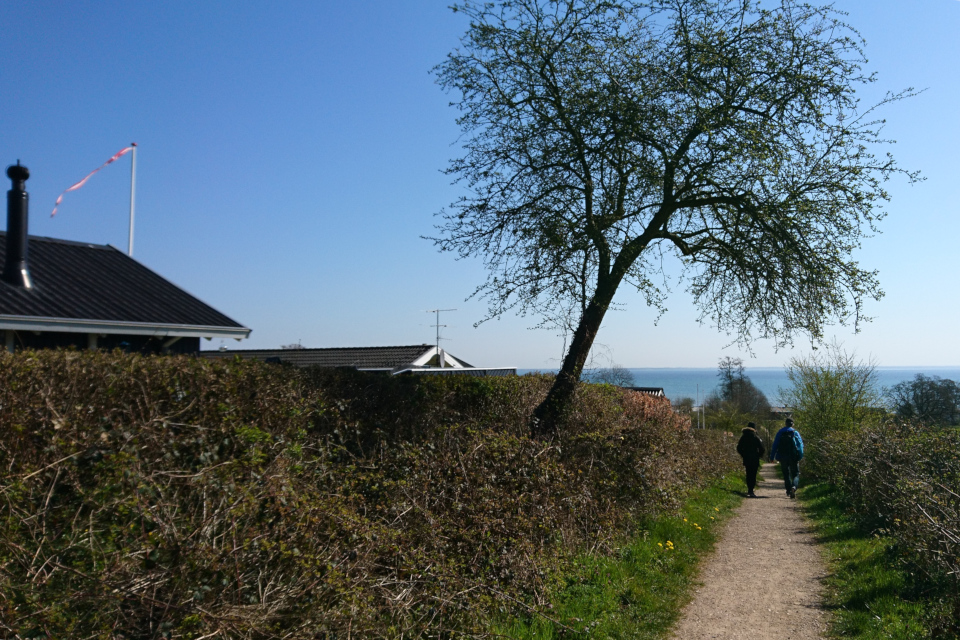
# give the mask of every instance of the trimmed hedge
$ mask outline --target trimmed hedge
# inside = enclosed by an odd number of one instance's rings
[[[116,353],[51,351],[19,353],[0,357],[0,638],[342,638],[451,637],[481,633],[493,613],[507,608],[529,612],[545,606],[567,559],[579,550],[599,547],[629,532],[640,517],[674,510],[686,492],[725,472],[735,461],[697,434],[664,401],[602,385],[583,385],[566,433],[552,443],[528,439],[526,420],[551,383],[550,378],[388,377],[347,371],[301,370],[249,361],[210,361],[185,357],[146,357]]]

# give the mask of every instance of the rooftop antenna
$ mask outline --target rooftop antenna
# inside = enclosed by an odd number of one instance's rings
[[[443,368],[445,359],[441,354],[440,347],[440,329],[448,326],[440,324],[439,316],[441,312],[446,312],[455,311],[458,309],[436,309],[432,310],[428,310],[427,313],[436,313],[436,325],[430,325],[436,327],[436,341],[437,355],[440,368]]]

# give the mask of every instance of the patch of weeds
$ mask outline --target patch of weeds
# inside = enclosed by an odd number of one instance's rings
[[[940,603],[925,597],[912,574],[900,560],[900,555],[892,538],[866,533],[847,515],[835,489],[826,483],[819,483],[800,489],[798,497],[815,525],[818,540],[823,544],[830,571],[827,581],[826,606],[834,612],[830,633],[831,637],[870,640],[880,638],[896,640],[917,640],[937,637],[931,630],[931,621],[943,615]]]
[[[582,554],[574,560],[542,616],[526,616],[497,621],[492,632],[520,640],[539,640],[581,638],[622,638],[653,639],[666,637],[684,605],[689,601],[700,561],[715,545],[721,524],[728,519],[742,500],[742,478],[734,474],[728,474],[710,487],[691,493],[678,514],[666,515],[645,521],[640,527],[636,536],[611,553]]]

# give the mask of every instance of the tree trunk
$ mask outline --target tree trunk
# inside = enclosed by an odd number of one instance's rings
[[[600,285],[587,307],[574,334],[570,347],[564,359],[562,367],[545,399],[534,411],[530,426],[532,438],[548,438],[556,435],[567,416],[585,363],[607,310],[617,288],[617,282],[607,282]]]

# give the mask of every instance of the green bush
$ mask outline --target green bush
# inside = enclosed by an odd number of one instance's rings
[[[821,440],[839,434],[853,432],[865,425],[878,422],[883,416],[882,398],[878,388],[876,366],[872,361],[859,359],[855,352],[845,351],[840,343],[835,342],[826,346],[823,351],[815,352],[805,357],[799,356],[792,359],[785,370],[792,387],[780,390],[781,400],[792,409],[797,428],[806,442],[804,466],[807,473],[815,477],[821,477],[822,450],[819,444]]]
[[[301,370],[255,362],[62,351],[20,353],[0,358],[0,638],[294,638],[452,636],[478,633],[496,610],[517,606],[528,612],[544,605],[568,558],[584,548],[597,548],[628,531],[638,517],[674,510],[686,492],[728,469],[731,459],[695,437],[664,401],[598,384],[580,388],[568,431],[554,442],[528,439],[527,419],[550,385],[549,378],[387,377],[348,371]]]
[[[919,425],[890,421],[851,432],[833,434],[818,442],[822,452],[820,466],[821,475],[837,486],[851,512],[870,530],[894,540],[896,556],[909,565],[910,574],[916,573],[926,585],[927,597],[944,599],[953,611],[952,618],[940,621],[945,633],[960,634],[960,492],[960,431],[925,427]]]

